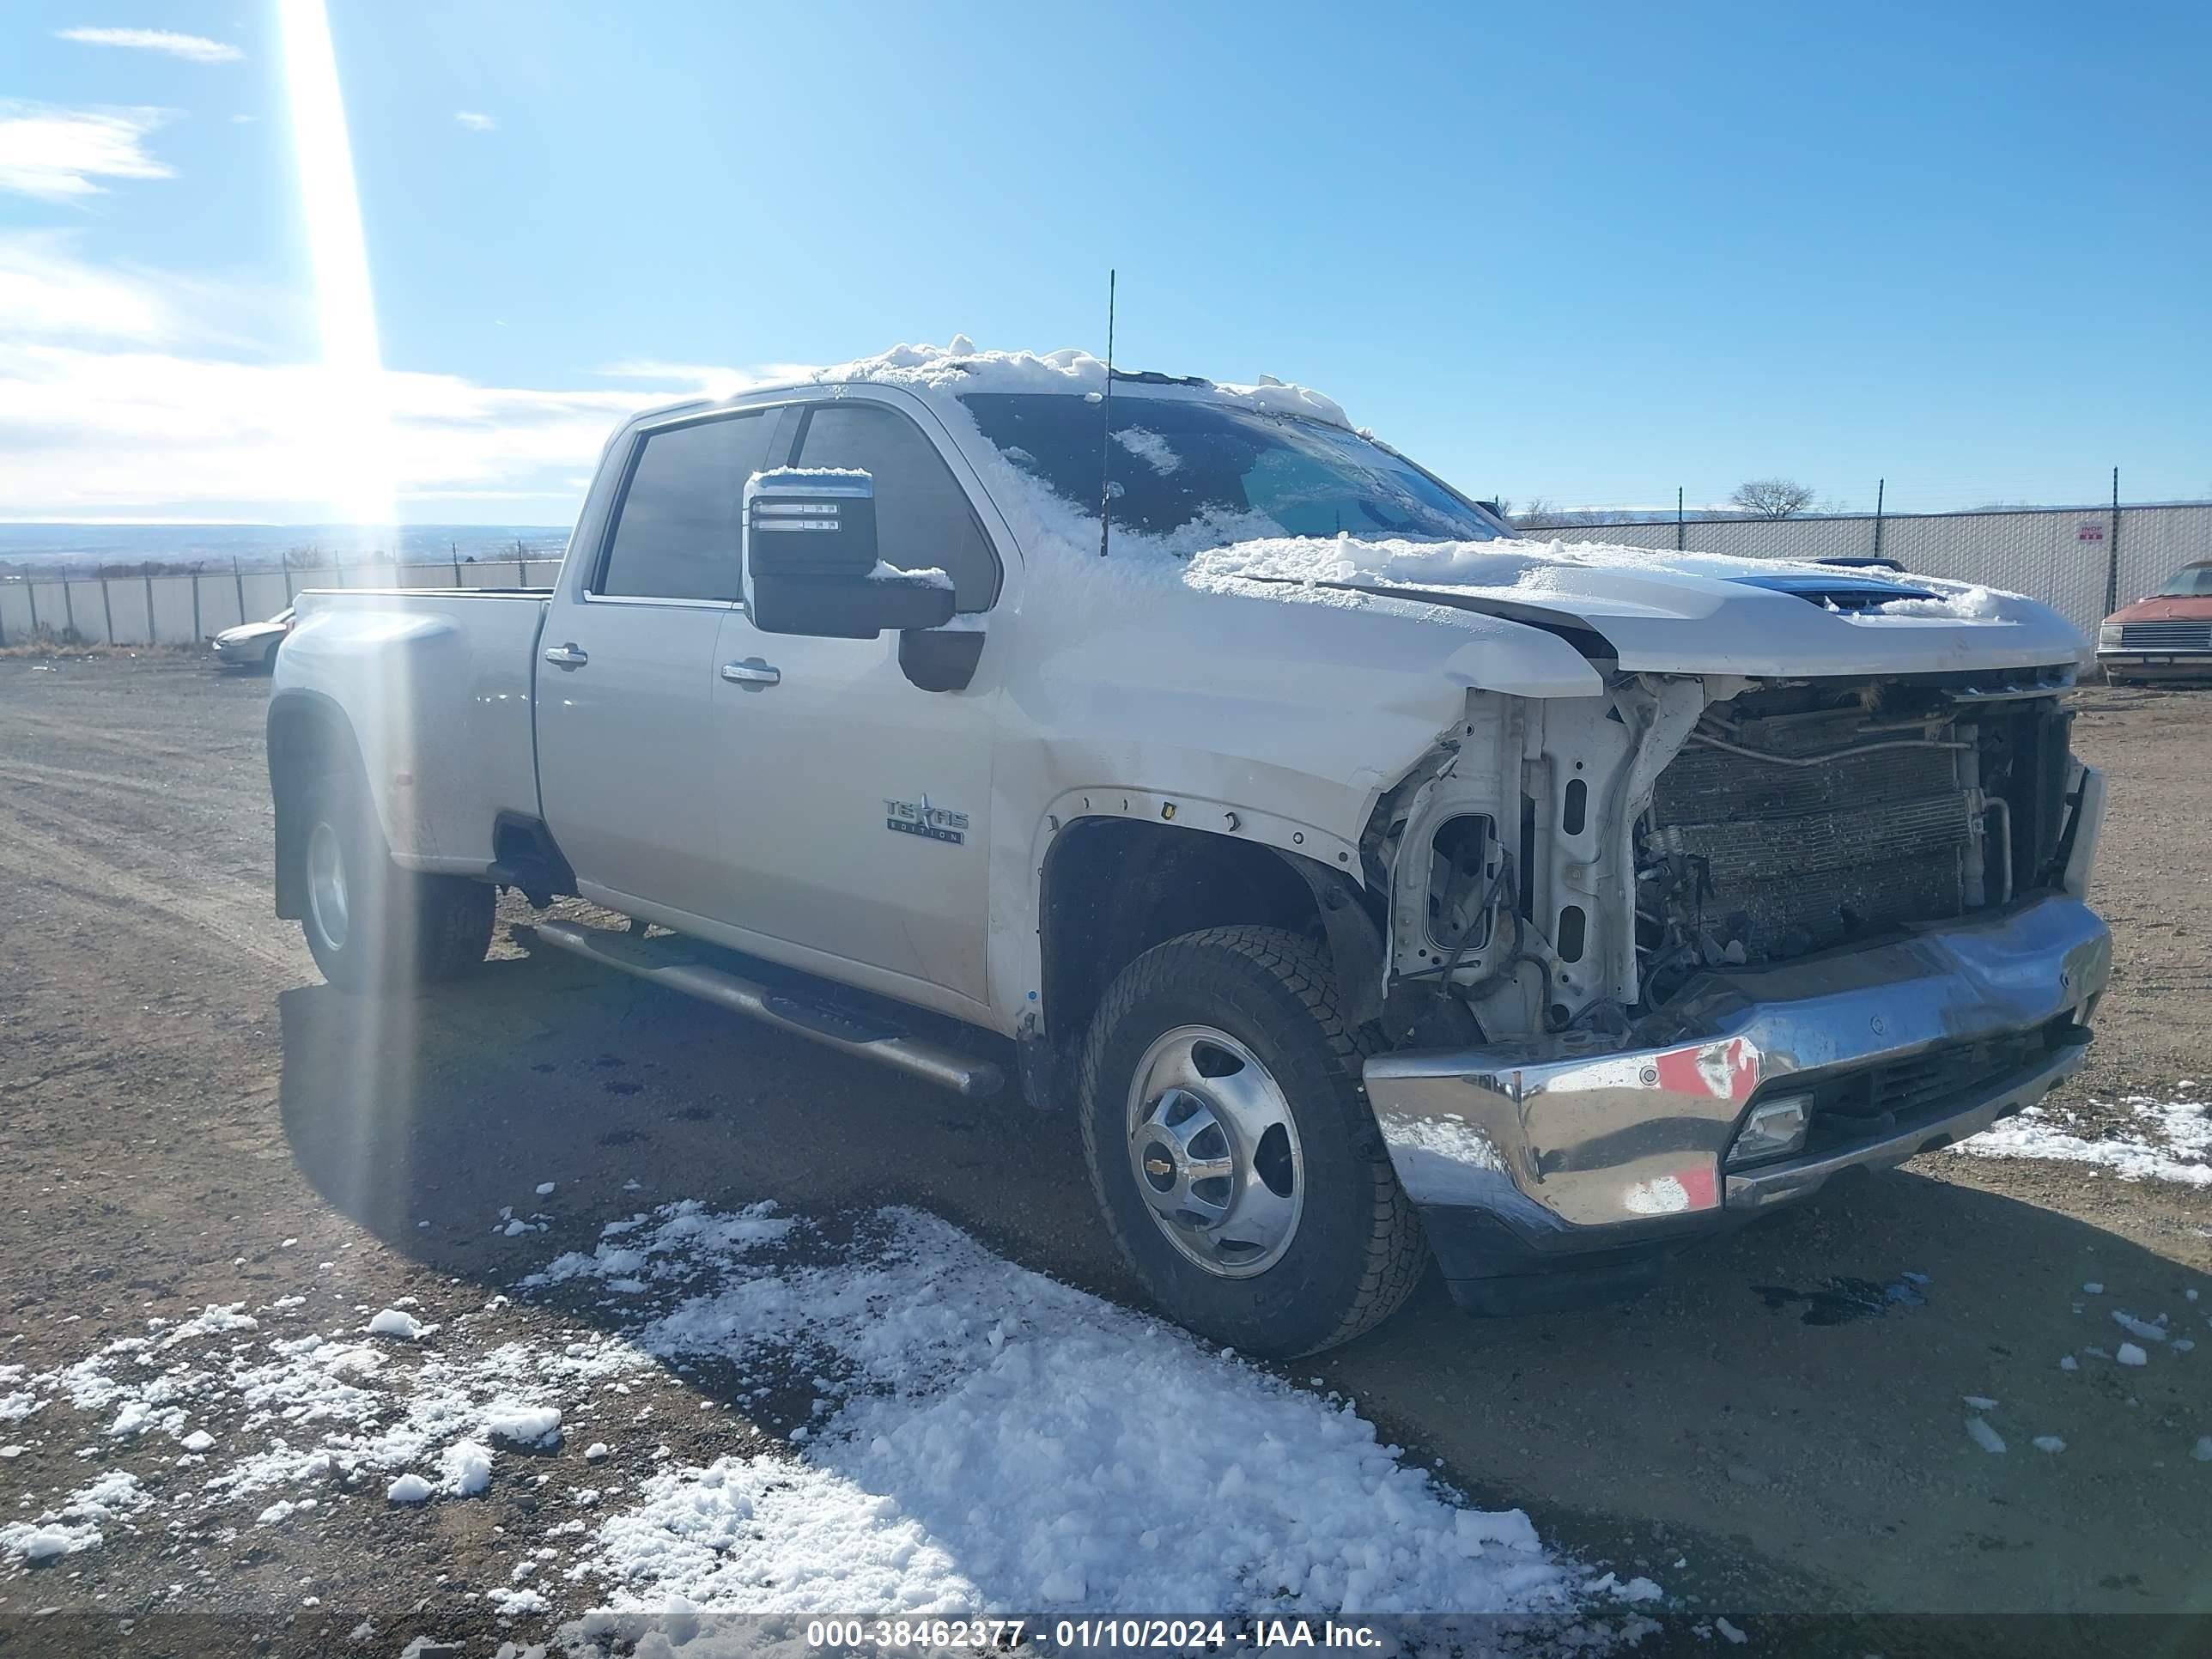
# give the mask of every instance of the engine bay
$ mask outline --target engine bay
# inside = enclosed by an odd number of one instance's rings
[[[1665,1005],[1696,976],[1790,960],[2006,904],[2058,884],[2073,778],[2063,672],[1873,680],[1620,676],[1602,698],[1531,701],[1470,691],[1466,717],[1378,806],[1362,848],[1373,890],[1389,893],[1389,1023],[1429,1021],[1447,1004],[1492,1039],[1565,1032],[1614,1033]]]

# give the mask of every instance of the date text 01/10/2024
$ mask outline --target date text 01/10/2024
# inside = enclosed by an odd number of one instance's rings
[[[1000,1649],[1029,1645],[1089,1651],[1101,1649],[1223,1651],[1232,1647],[1266,1649],[1311,1648],[1372,1650],[1384,1645],[1381,1632],[1367,1625],[1301,1618],[1262,1619],[1246,1624],[1219,1619],[1105,1618],[1060,1619],[1050,1624],[1030,1619],[923,1620],[845,1619],[810,1620],[805,1632],[808,1646],[828,1651],[890,1651],[912,1647],[971,1647]]]

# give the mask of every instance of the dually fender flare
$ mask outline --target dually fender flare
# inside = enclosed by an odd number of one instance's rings
[[[1042,896],[1048,858],[1056,841],[1073,825],[1084,821],[1119,820],[1161,824],[1262,847],[1277,855],[1312,890],[1335,964],[1346,1013],[1355,1024],[1379,1017],[1382,1007],[1385,949],[1381,930],[1362,898],[1365,890],[1358,845],[1318,826],[1218,799],[1108,785],[1072,788],[1053,800],[1038,819],[1031,841],[1030,878],[1032,896]],[[1024,973],[1029,984],[1038,984],[1042,963],[1038,959]],[[1033,957],[1042,952],[1039,935],[1031,929],[1026,941]]]
[[[303,912],[293,843],[301,831],[293,820],[302,776],[298,732],[311,733],[307,744],[326,757],[334,752],[341,767],[348,766],[365,781],[368,773],[359,737],[345,708],[337,699],[317,689],[294,686],[281,688],[270,696],[265,720],[265,755],[275,817],[273,844],[275,911],[281,919],[295,919]]]

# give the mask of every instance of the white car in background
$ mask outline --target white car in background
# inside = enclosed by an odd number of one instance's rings
[[[295,610],[289,606],[267,620],[240,624],[220,632],[211,637],[211,649],[218,665],[273,672],[278,649],[290,632],[295,620]]]

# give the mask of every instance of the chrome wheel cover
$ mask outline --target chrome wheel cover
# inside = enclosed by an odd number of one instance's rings
[[[1282,1088],[1248,1047],[1216,1028],[1188,1024],[1168,1031],[1150,1044],[1136,1067],[1127,1099],[1127,1151],[1139,1194],[1163,1236],[1193,1264],[1214,1275],[1237,1279],[1263,1273],[1281,1260],[1295,1237],[1303,1207],[1304,1170],[1296,1122]]]
[[[335,829],[327,822],[318,822],[311,831],[307,851],[307,883],[311,921],[323,943],[332,951],[343,951],[349,936],[349,899],[342,844]]]

